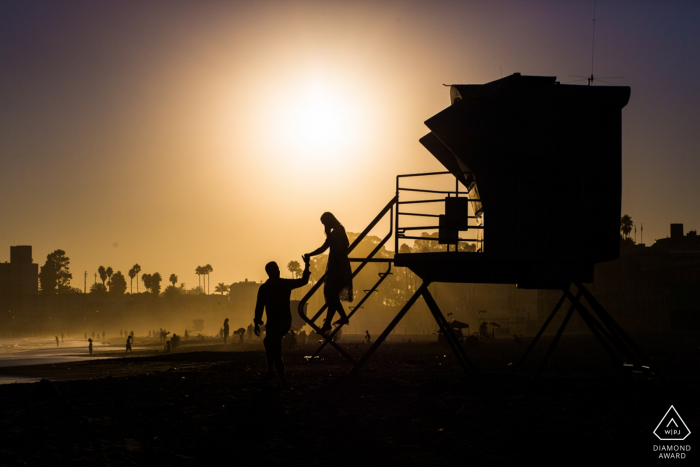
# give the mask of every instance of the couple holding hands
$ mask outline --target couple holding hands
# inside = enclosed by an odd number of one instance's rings
[[[348,324],[348,318],[340,301],[353,302],[352,271],[348,255],[349,242],[344,228],[331,212],[326,212],[320,217],[326,233],[326,240],[322,246],[315,250],[302,256],[305,266],[302,277],[298,279],[280,279],[280,269],[274,261],[264,266],[269,278],[259,289],[255,311],[255,334],[259,337],[263,308],[267,314],[266,336],[263,341],[266,351],[268,370],[264,380],[271,379],[274,366],[284,387],[287,386],[281,354],[281,340],[291,327],[291,317],[290,302],[291,290],[307,285],[310,275],[309,268],[310,258],[330,249],[327,263],[324,295],[328,310],[324,324],[320,330],[324,333],[330,332],[332,320],[336,312],[341,316],[335,324]]]

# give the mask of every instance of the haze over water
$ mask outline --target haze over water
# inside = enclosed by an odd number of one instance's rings
[[[88,341],[80,339],[66,339],[57,348],[55,338],[46,338],[32,337],[24,338],[0,339],[0,368],[7,367],[61,363],[76,361],[83,361],[88,358],[95,359],[102,358],[98,356],[88,357]],[[115,350],[123,349],[125,347],[94,341],[93,346],[93,352]],[[0,384],[4,384],[19,381],[27,381],[36,379],[0,375]]]

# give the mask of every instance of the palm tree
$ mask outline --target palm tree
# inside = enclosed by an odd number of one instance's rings
[[[107,280],[107,273],[105,268],[103,267],[105,266],[100,266],[98,269],[98,273],[101,279],[103,286],[105,285],[105,281]]]
[[[138,274],[140,273],[141,269],[140,265],[138,263],[133,266],[132,270],[135,272],[137,280],[137,294],[138,292]]]
[[[160,283],[162,279],[161,275],[157,272],[156,272],[151,275],[151,292],[155,294],[157,296],[160,292]]]
[[[134,268],[133,267],[129,270],[128,274],[131,280],[130,281],[130,293],[133,293],[133,279],[136,275],[137,274]],[[137,290],[138,288],[138,281],[137,283]]]
[[[207,286],[206,291],[207,289],[207,295],[209,292],[209,288],[210,280],[209,275],[213,270],[212,266],[209,264],[207,264],[204,268],[207,279]]]
[[[201,287],[201,275],[204,274],[202,266],[197,266],[195,272],[198,276],[198,286]]]
[[[632,218],[628,215],[626,214],[621,217],[620,222],[620,228],[624,238],[629,238],[629,236],[631,232],[634,225]]]
[[[150,291],[152,284],[152,278],[151,274],[144,274],[141,276],[141,280],[142,280],[147,291]]]
[[[230,291],[229,290],[229,286],[224,283],[219,283],[215,288],[215,292],[219,292],[222,295],[226,292]]]
[[[178,278],[177,275],[173,274],[171,274],[169,278],[169,280],[172,284],[174,288],[177,282],[178,282]]]
[[[301,276],[302,274],[302,270],[299,262],[297,261],[290,261],[287,266],[288,270],[292,273],[293,277],[293,278],[297,278]]]
[[[111,278],[113,274],[113,269],[110,267],[108,267],[105,272],[108,278],[108,284],[111,291]]]

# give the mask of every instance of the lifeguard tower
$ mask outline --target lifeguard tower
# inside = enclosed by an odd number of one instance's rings
[[[562,85],[553,77],[514,75],[481,85],[450,85],[450,106],[425,122],[430,132],[419,141],[445,167],[446,172],[400,175],[396,178],[396,195],[349,248],[350,252],[386,216],[390,216],[389,232],[367,258],[350,258],[357,263],[355,275],[369,262],[387,262],[387,269],[351,310],[350,315],[356,313],[396,265],[408,268],[421,278],[423,283],[361,359],[357,362],[332,340],[334,329],[317,352],[329,343],[354,364],[353,373],[358,371],[415,303],[422,296],[464,370],[469,372],[470,360],[427,288],[433,282],[516,284],[520,288],[561,289],[562,297],[523,356],[524,360],[567,298],[571,304],[540,367],[544,366],[575,310],[579,313],[591,331],[622,370],[624,362],[636,368],[648,368],[647,358],[583,285],[593,281],[595,263],[616,259],[619,255],[619,223],[621,207],[621,114],[630,97],[630,87]],[[420,239],[446,245],[446,251],[426,253],[399,253],[399,239]],[[452,180],[449,189],[416,188],[412,183],[429,178],[447,176]],[[300,302],[300,316],[320,334],[315,322],[326,308],[307,318],[301,308],[322,284],[322,278]],[[373,257],[393,235],[396,254],[392,260]],[[416,237],[415,231],[436,230],[434,237]],[[586,298],[592,313],[579,299]],[[572,284],[576,286],[576,296],[571,291]]]

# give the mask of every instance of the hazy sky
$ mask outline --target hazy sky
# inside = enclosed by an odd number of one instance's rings
[[[212,283],[263,279],[265,262],[272,260],[285,264],[320,245],[324,238],[319,216],[332,210],[349,231],[360,231],[393,195],[396,174],[442,169],[417,140],[429,131],[422,122],[449,105],[449,90],[442,83],[484,83],[512,73],[555,76],[563,83],[590,74],[593,1],[442,2],[220,1],[167,1],[29,1],[0,3],[0,261],[9,260],[9,245],[33,244],[35,262],[43,264],[48,253],[60,247],[70,256],[75,286],[82,286],[84,270],[91,276],[101,264],[126,273],[137,261],[145,272],[175,273],[190,287],[197,284],[196,265],[212,264]],[[644,225],[644,243],[668,235],[670,222],[683,222],[687,229],[700,229],[700,2],[597,1],[594,75],[625,77],[607,81],[632,87],[630,103],[623,111],[623,212]]]

